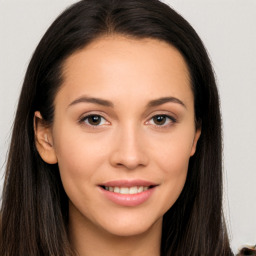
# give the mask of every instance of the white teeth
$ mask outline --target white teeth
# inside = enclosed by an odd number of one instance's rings
[[[119,193],[122,194],[129,194],[129,188],[123,187],[125,188],[120,188],[120,189]]]
[[[114,187],[114,191],[115,193],[119,193],[120,191],[119,187]]]
[[[131,188],[125,187],[105,187],[105,190],[116,193],[125,194],[132,194],[143,193],[141,192],[145,191],[149,189],[149,187],[137,186],[133,186],[135,187],[129,187]]]
[[[138,190],[136,186],[135,187],[131,187],[129,193],[130,194],[134,194],[138,193]]]
[[[143,192],[144,188],[143,190],[143,186],[140,186],[138,190],[139,193]]]

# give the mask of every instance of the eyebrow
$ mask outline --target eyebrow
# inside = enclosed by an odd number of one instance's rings
[[[107,100],[102,99],[98,98],[82,96],[82,97],[79,98],[70,103],[68,106],[69,107],[79,103],[92,103],[100,105],[109,107],[113,107],[114,106],[113,103]]]
[[[180,104],[181,105],[186,108],[186,105],[179,99],[175,97],[164,97],[157,99],[153,100],[148,103],[147,107],[155,107],[169,102],[174,103]]]
[[[100,105],[108,107],[114,107],[114,104],[110,101],[98,98],[92,97],[83,96],[71,102],[68,106],[68,107],[81,103],[91,103]],[[186,105],[179,99],[175,97],[162,97],[162,98],[151,100],[147,105],[148,109],[150,107],[154,107],[170,102],[179,104],[186,108]]]

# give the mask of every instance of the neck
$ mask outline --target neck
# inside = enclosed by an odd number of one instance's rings
[[[162,225],[162,219],[160,219],[155,223],[147,230],[143,233],[130,236],[118,236],[110,233],[100,227],[96,226],[92,223],[84,218],[84,216],[78,215],[71,212],[69,220],[69,235],[72,246],[75,250],[79,256],[102,256],[100,255],[109,256],[133,256],[137,255],[144,256],[160,256],[161,237]]]

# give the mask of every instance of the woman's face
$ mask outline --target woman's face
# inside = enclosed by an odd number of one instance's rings
[[[188,69],[182,56],[175,48],[164,42],[151,39],[132,39],[116,35],[98,39],[83,49],[73,54],[66,60],[63,71],[64,82],[55,99],[55,116],[53,126],[48,136],[52,144],[52,153],[56,156],[64,188],[70,200],[70,221],[78,221],[83,226],[121,236],[127,236],[139,234],[148,230],[157,224],[160,228],[163,215],[172,206],[179,196],[183,188],[187,175],[189,159],[194,154],[200,131],[195,130],[194,101],[190,82]]]

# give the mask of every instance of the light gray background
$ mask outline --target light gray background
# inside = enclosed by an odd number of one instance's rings
[[[232,247],[236,252],[240,246],[246,244],[256,244],[256,168],[255,164],[256,152],[256,32],[256,0],[170,0],[165,2],[169,4],[189,21],[196,30],[204,42],[211,57],[216,74],[220,93],[224,128],[224,157],[225,184],[224,206]],[[33,51],[43,34],[51,23],[64,8],[77,1],[67,0],[0,0],[0,156],[1,178],[4,171],[5,158],[9,143],[11,129],[18,98],[25,71]],[[0,189],[4,180],[0,180]]]

